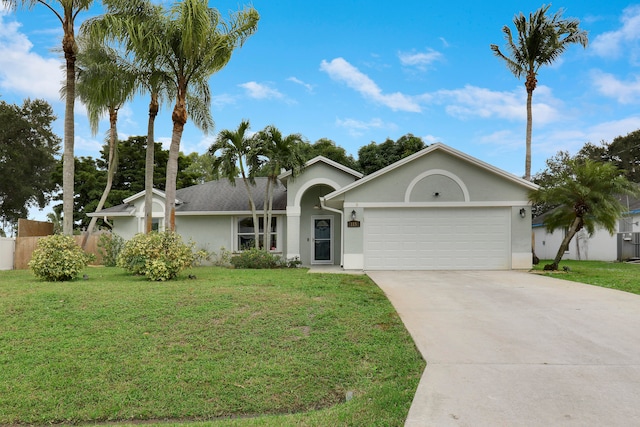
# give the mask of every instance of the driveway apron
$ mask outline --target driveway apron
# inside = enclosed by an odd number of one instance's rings
[[[407,426],[640,426],[640,296],[623,292],[546,277],[526,272],[504,271],[423,271],[419,272],[382,271],[367,273],[386,294],[396,309],[427,363],[406,421]]]

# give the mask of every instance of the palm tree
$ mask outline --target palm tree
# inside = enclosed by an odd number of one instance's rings
[[[158,52],[150,48],[151,44],[147,42],[148,35],[158,31],[164,21],[163,10],[161,6],[153,5],[149,0],[104,0],[104,4],[108,13],[86,21],[81,29],[97,39],[102,39],[106,43],[112,41],[122,47],[125,55],[130,56],[132,60],[130,65],[132,72],[136,74],[138,88],[150,95],[148,129],[146,143],[145,174],[145,230],[148,234],[152,229],[152,197],[154,169],[154,138],[155,120],[158,114],[162,99],[175,96],[170,94],[169,80],[164,72],[158,69]]]
[[[134,95],[136,76],[129,71],[116,51],[102,44],[86,39],[79,44],[83,47],[78,56],[77,91],[78,96],[86,106],[92,133],[97,134],[100,119],[104,114],[108,114],[110,125],[108,143],[109,149],[107,179],[105,188],[97,206],[96,212],[103,208],[111,189],[115,172],[117,168],[117,128],[118,110]],[[81,246],[85,247],[89,237],[92,233],[98,218],[92,216]]]
[[[74,127],[75,85],[75,64],[77,52],[77,47],[74,30],[75,20],[79,13],[88,9],[92,4],[94,0],[0,0],[3,4],[13,7],[22,6],[30,8],[38,4],[45,6],[58,18],[62,25],[63,31],[62,48],[65,58],[65,103],[63,165],[63,233],[70,236],[73,232],[74,184],[74,149],[75,131]],[[53,7],[58,4],[59,8]]]
[[[247,192],[252,216],[254,232],[254,245],[256,249],[259,248],[259,225],[256,206],[252,195],[251,186],[255,184],[254,172],[258,169],[258,152],[254,139],[250,138],[247,133],[250,127],[249,120],[243,120],[235,131],[227,130],[222,130],[218,135],[215,141],[209,149],[209,153],[214,157],[214,175],[216,179],[222,176],[228,179],[232,185],[235,185],[235,180],[238,175],[241,176]]]
[[[495,55],[505,61],[507,67],[518,79],[524,76],[527,95],[526,155],[525,164],[525,179],[531,180],[531,149],[532,127],[532,95],[537,85],[537,75],[540,68],[544,65],[550,65],[563,54],[570,44],[580,43],[585,49],[589,41],[587,32],[579,28],[579,19],[562,19],[562,9],[552,16],[546,15],[551,5],[543,6],[530,16],[528,21],[522,12],[512,20],[519,35],[515,42],[509,26],[503,27],[508,50],[511,56],[509,57],[503,54],[498,46],[494,44],[490,46]]]
[[[48,221],[53,224],[53,234],[60,234],[62,231],[62,223],[61,206],[59,205],[54,207],[52,212],[47,213],[46,217]]]
[[[148,34],[146,38],[149,50],[158,53],[158,68],[164,71],[171,81],[172,88],[175,92],[175,104],[172,114],[173,128],[167,167],[165,190],[166,198],[165,219],[168,223],[168,229],[175,230],[175,203],[177,168],[177,163],[182,135],[188,116],[192,119],[197,126],[206,132],[214,125],[209,111],[210,93],[208,80],[212,74],[220,70],[228,63],[235,48],[242,45],[247,38],[255,32],[259,18],[257,11],[250,7],[232,14],[229,22],[225,22],[217,10],[208,7],[208,0],[183,0],[174,4],[169,15],[157,31]]]
[[[557,270],[559,263],[575,234],[583,228],[592,236],[598,226],[604,228],[612,234],[616,231],[617,222],[625,211],[624,207],[617,198],[623,195],[637,195],[639,192],[637,184],[628,181],[622,172],[611,163],[604,163],[584,158],[573,158],[568,160],[564,169],[560,171],[553,182],[530,193],[530,200],[535,203],[540,203],[558,207],[549,212],[545,220],[545,226],[549,232],[561,228],[567,231],[552,264],[545,266],[546,270]]]
[[[263,163],[261,167],[261,172],[265,174],[267,178],[267,183],[265,191],[264,213],[263,217],[264,225],[264,247],[268,250],[271,246],[271,233],[270,226],[272,219],[273,197],[273,188],[279,174],[284,170],[290,170],[293,176],[297,175],[302,171],[305,162],[300,149],[303,142],[303,137],[299,134],[292,134],[283,138],[282,133],[274,126],[268,126],[262,131],[255,136],[259,143],[259,154],[263,159]]]

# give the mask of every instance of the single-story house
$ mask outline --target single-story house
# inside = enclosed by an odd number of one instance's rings
[[[625,196],[620,198],[620,202],[626,207],[626,212],[618,222],[618,231],[612,235],[606,230],[602,228],[597,229],[593,236],[589,236],[586,230],[582,229],[574,237],[562,259],[581,260],[614,261],[623,261],[631,259],[640,259],[640,199]],[[565,229],[558,229],[551,233],[546,230],[544,223],[546,213],[533,218],[532,223],[535,252],[540,259],[553,259],[556,254],[565,235]]]
[[[302,173],[294,177],[289,170],[281,174],[274,192],[271,250],[289,259],[298,257],[303,265],[327,264],[341,266],[346,270],[527,269],[531,267],[531,208],[526,194],[536,185],[440,143],[436,143],[381,170],[367,176],[321,156],[308,161]],[[253,225],[246,190],[241,180],[237,180],[235,186],[224,179],[177,190],[176,198],[176,229],[185,239],[196,241],[196,247],[214,251],[224,248],[237,253],[253,240]],[[113,227],[114,232],[127,239],[144,230],[144,192],[125,199],[123,204],[90,214],[106,219]],[[164,229],[164,192],[154,191],[153,216],[157,229]],[[264,201],[265,179],[257,179],[252,191],[257,207],[261,211]],[[265,225],[259,220],[260,230]]]

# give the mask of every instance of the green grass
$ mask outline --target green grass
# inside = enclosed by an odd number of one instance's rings
[[[560,268],[565,266],[569,268],[569,272],[545,272],[544,274],[554,277],[598,286],[625,291],[631,293],[640,294],[640,264],[614,262],[562,260],[560,263]],[[533,268],[536,271],[542,271],[545,264],[550,264],[551,261],[541,260],[539,264]]]
[[[176,281],[155,284],[126,274],[117,268],[87,268],[88,280],[59,283],[39,282],[29,271],[0,271],[0,425],[14,424],[91,423],[111,421],[122,423],[145,420],[159,423],[168,420],[178,424],[208,421],[197,425],[227,426],[280,425],[359,425],[402,426],[425,365],[397,314],[380,289],[365,276],[307,274],[305,270],[233,270],[205,267],[186,272]],[[196,274],[196,280],[187,279],[187,274]],[[348,391],[354,399],[344,401]]]

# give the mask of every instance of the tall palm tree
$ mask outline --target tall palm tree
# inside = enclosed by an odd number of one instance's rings
[[[243,182],[248,195],[252,217],[254,232],[254,245],[256,249],[259,248],[259,224],[255,202],[251,190],[251,186],[255,185],[255,179],[254,174],[258,166],[258,157],[259,153],[255,144],[255,140],[249,137],[248,132],[250,125],[248,120],[243,120],[235,131],[225,129],[220,132],[209,149],[209,153],[214,157],[214,174],[215,178],[223,177],[228,179],[232,185],[235,185],[235,179],[239,174],[242,178]]]
[[[129,101],[134,95],[136,74],[132,73],[115,50],[91,40],[84,38],[80,44],[82,48],[78,56],[77,89],[78,96],[85,105],[87,109],[91,129],[94,135],[97,133],[100,119],[104,114],[108,114],[110,126],[108,145],[109,146],[107,180],[105,188],[95,211],[100,211],[104,206],[112,186],[114,175],[117,168],[117,126],[118,112],[125,102]],[[81,245],[84,248],[96,224],[97,217],[92,217]]]
[[[524,76],[527,95],[526,155],[525,164],[525,179],[531,180],[531,150],[532,128],[532,96],[537,84],[537,75],[540,68],[545,65],[550,65],[562,55],[571,44],[579,43],[586,48],[588,41],[587,32],[579,28],[579,19],[562,19],[562,10],[557,11],[553,16],[546,15],[551,5],[544,5],[533,13],[529,13],[529,20],[521,13],[514,17],[513,21],[518,35],[515,42],[511,30],[508,26],[504,26],[503,30],[510,56],[505,56],[497,45],[491,44],[491,48],[495,55],[506,62],[507,67],[518,79]]]
[[[261,170],[267,177],[267,184],[265,190],[265,196],[263,220],[264,222],[264,247],[268,250],[271,246],[271,229],[270,225],[272,220],[273,202],[273,188],[277,180],[278,175],[284,170],[290,170],[293,176],[298,175],[303,169],[305,162],[301,150],[303,139],[300,134],[293,134],[283,137],[282,133],[274,126],[268,126],[256,135],[256,139],[259,143],[259,154],[263,159]]]
[[[82,30],[97,39],[102,39],[105,43],[114,42],[124,50],[124,54],[131,58],[131,70],[137,77],[138,89],[149,94],[150,98],[148,113],[148,127],[146,143],[145,174],[145,230],[148,234],[152,229],[152,197],[154,169],[154,139],[155,120],[158,114],[161,101],[165,98],[172,98],[170,81],[162,70],[158,69],[158,52],[150,48],[148,41],[149,34],[153,34],[160,29],[164,22],[164,10],[161,6],[155,5],[147,0],[103,0],[107,13],[87,21],[83,25]]]
[[[225,22],[217,10],[208,7],[208,0],[183,0],[174,4],[164,22],[155,32],[148,34],[146,40],[150,50],[158,53],[158,64],[171,80],[172,89],[176,92],[175,103],[172,115],[173,127],[167,167],[165,190],[166,198],[165,219],[168,223],[168,229],[175,230],[175,203],[177,168],[177,163],[182,135],[188,117],[205,132],[214,125],[209,108],[210,99],[209,78],[227,64],[235,48],[242,45],[246,39],[256,31],[259,15],[255,9],[247,8],[232,14],[229,21]]]
[[[45,6],[59,19],[63,29],[62,49],[65,59],[65,104],[63,163],[63,233],[70,236],[73,232],[74,180],[74,150],[75,130],[74,126],[75,88],[75,65],[77,50],[74,28],[76,18],[79,13],[88,10],[94,0],[0,0],[4,4],[13,7],[22,6],[30,8],[38,4]]]
[[[545,269],[557,270],[559,263],[575,234],[583,228],[592,236],[597,227],[601,227],[613,234],[616,230],[617,222],[625,211],[624,207],[617,198],[624,195],[637,195],[639,192],[637,184],[630,182],[624,177],[624,173],[611,163],[598,162],[590,159],[573,158],[568,160],[565,166],[550,184],[533,191],[529,195],[531,202],[559,206],[550,212],[545,219],[545,226],[549,232],[558,229],[566,229],[566,233],[552,264],[545,266]]]

